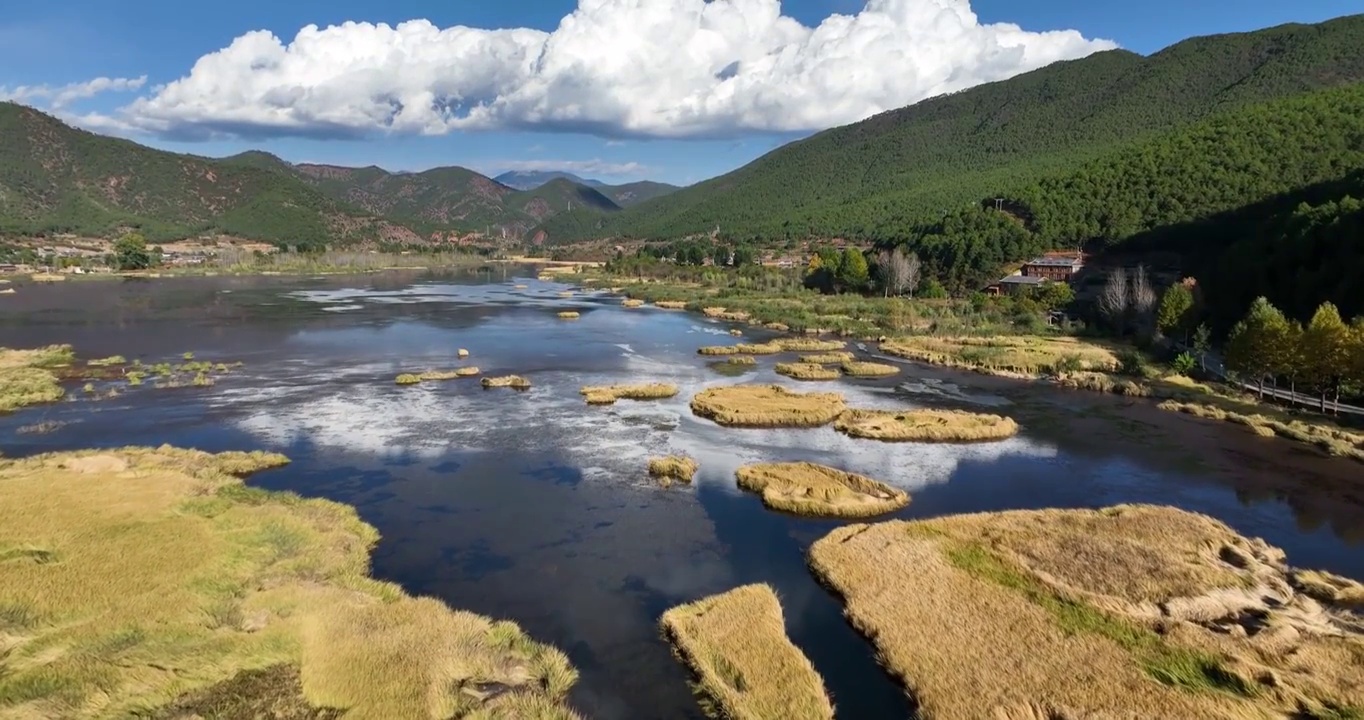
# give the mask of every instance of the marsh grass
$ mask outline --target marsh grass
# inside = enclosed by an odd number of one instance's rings
[[[621,399],[640,400],[647,400],[671,398],[678,394],[679,389],[675,384],[657,383],[599,386],[585,386],[580,389],[580,393],[584,396],[587,403],[594,405],[610,405]]]
[[[841,378],[841,372],[836,368],[830,368],[823,365],[808,363],[777,363],[774,368],[775,372],[784,376],[799,380],[810,381],[826,381]]]
[[[238,476],[287,462],[282,456],[263,453],[206,453],[162,447],[62,453],[0,462],[0,586],[0,634],[5,648],[0,675],[0,716],[72,719],[144,716],[246,673],[282,666],[299,667],[299,691],[311,708],[342,708],[355,718],[573,717],[559,704],[576,677],[562,653],[529,640],[515,625],[451,609],[436,600],[409,597],[398,586],[368,578],[369,552],[379,537],[349,506],[244,486]],[[500,684],[512,692],[482,699],[468,689]],[[248,684],[239,694],[278,693]]]
[[[480,368],[473,366],[469,366],[448,370],[428,370],[421,373],[406,373],[398,375],[395,379],[396,384],[400,385],[409,386],[431,381],[441,381],[459,378],[477,376],[480,372]]]
[[[903,508],[910,502],[907,492],[862,475],[808,462],[747,464],[736,471],[737,484],[740,488],[760,495],[765,506],[772,509],[805,516],[844,518],[868,518]]]
[[[628,298],[622,301],[622,306],[629,309],[638,308],[644,306],[644,300],[639,299]]]
[[[734,345],[710,346],[705,346],[698,349],[698,354],[712,356],[737,355],[773,355],[783,352],[781,346],[775,343],[739,343]]]
[[[743,334],[742,330],[735,328],[729,329],[729,334],[734,337],[741,337]]]
[[[115,355],[106,358],[94,359],[87,361],[87,365],[94,367],[107,367],[117,365],[122,365],[127,363],[126,357],[119,355]]]
[[[843,374],[852,377],[885,377],[897,374],[901,371],[897,366],[883,363],[847,360],[840,364],[840,368]]]
[[[685,483],[691,482],[699,468],[697,461],[688,457],[677,455],[670,455],[665,457],[651,458],[648,463],[648,471],[651,477],[658,479],[667,488],[673,480]]]
[[[562,311],[557,314],[558,318],[566,320],[580,319],[580,313],[576,311]]]
[[[510,388],[520,390],[528,390],[531,386],[531,382],[526,378],[516,375],[507,375],[509,376],[489,377],[482,378],[481,383],[484,388]]]
[[[748,322],[751,318],[749,313],[742,311],[730,311],[723,307],[707,307],[702,310],[703,314],[710,318],[715,319],[732,322]]]
[[[1252,401],[1244,401],[1220,395],[1215,395],[1187,401],[1172,399],[1159,403],[1159,409],[1188,414],[1198,417],[1243,425],[1261,437],[1279,437],[1297,441],[1314,447],[1326,454],[1364,462],[1364,433],[1347,430],[1320,418],[1310,422],[1287,413]]]
[[[852,361],[855,357],[853,353],[844,351],[835,352],[801,355],[798,360],[803,363],[817,364],[821,365],[836,364],[840,365],[845,362]]]
[[[921,409],[898,411],[851,409],[838,416],[834,426],[836,430],[852,437],[888,441],[939,442],[974,442],[1003,440],[1016,435],[1018,428],[1016,422],[1010,418],[997,415],[951,410]]]
[[[846,347],[846,342],[841,340],[825,340],[813,338],[797,337],[775,338],[772,343],[778,345],[783,351],[811,353],[839,351]]]
[[[74,359],[74,353],[69,345],[55,345],[29,350],[19,350],[0,348],[0,413],[10,412],[28,406],[59,401],[64,396],[65,392],[54,369],[70,366]]]
[[[834,421],[847,407],[841,393],[801,393],[788,390],[778,385],[750,385],[746,384],[708,388],[696,394],[689,405],[694,413],[724,426],[739,427],[817,427]]]
[[[662,309],[675,310],[685,310],[688,304],[684,301],[665,301],[659,301],[654,303],[655,306]]]
[[[463,359],[469,357],[469,351],[464,348],[459,348],[456,354],[458,359]]]
[[[741,587],[668,610],[660,619],[663,634],[696,679],[696,691],[713,716],[733,720],[831,720],[835,714],[822,680],[810,661],[787,637],[780,601],[770,586],[757,584]]]
[[[881,343],[881,350],[894,356],[945,366],[971,369],[1009,376],[1039,377],[1054,372],[1060,366],[1073,372],[1082,371],[1110,372],[1118,368],[1117,354],[1111,346],[1067,336],[992,336],[986,337],[917,335],[894,338]]]
[[[1122,506],[1097,510],[1012,511],[839,528],[814,544],[808,554],[812,571],[843,598],[850,621],[876,645],[881,662],[909,687],[926,718],[1172,717],[1317,717],[1305,709],[1364,707],[1364,665],[1345,659],[1364,657],[1364,640],[1346,605],[1327,591],[1309,597],[1294,591],[1281,550],[1242,537],[1213,519],[1170,507]]]

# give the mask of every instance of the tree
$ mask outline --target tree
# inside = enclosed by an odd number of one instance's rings
[[[1325,413],[1328,394],[1333,396],[1338,405],[1341,383],[1349,374],[1351,331],[1342,319],[1336,306],[1328,301],[1318,307],[1305,329],[1303,337],[1304,377],[1319,394],[1321,411]]]
[[[1038,290],[1036,299],[1039,305],[1049,311],[1067,306],[1074,300],[1075,294],[1070,285],[1064,282],[1050,282],[1045,284]]]
[[[869,268],[865,257],[860,250],[850,247],[844,250],[836,275],[838,282],[846,289],[860,292],[867,287],[869,280]]]
[[[823,293],[833,293],[835,271],[837,270],[839,258],[836,252],[821,250],[810,258],[804,278],[804,285],[808,288],[815,289]]]
[[[731,249],[727,246],[718,244],[713,248],[712,255],[712,261],[715,266],[720,267],[725,266],[730,264],[731,256]]]
[[[1211,349],[1211,331],[1207,324],[1201,323],[1195,330],[1193,336],[1193,348],[1198,357],[1201,370],[1206,373],[1206,360],[1207,354]]]
[[[893,249],[884,250],[878,255],[877,265],[885,296],[912,295],[918,284],[921,266],[918,256],[912,253],[907,253],[901,248],[897,247]]]
[[[1101,314],[1110,321],[1120,336],[1125,331],[1127,314],[1130,302],[1126,269],[1119,268],[1110,272],[1103,289],[1098,299],[1098,307]]]
[[[1351,339],[1349,351],[1350,358],[1349,371],[1350,381],[1356,394],[1364,394],[1364,316],[1354,318],[1351,328]]]
[[[755,260],[755,254],[753,249],[747,245],[737,245],[733,251],[733,263],[735,267],[745,267],[753,264]]]
[[[1187,335],[1192,319],[1194,304],[1194,298],[1191,289],[1182,282],[1169,287],[1162,296],[1157,315],[1157,328],[1163,333],[1170,336],[1177,336],[1183,339],[1187,339]]]
[[[948,293],[941,283],[935,278],[929,278],[919,296],[924,299],[945,299],[949,297]]]
[[[152,257],[147,247],[145,238],[137,233],[127,233],[114,243],[114,253],[116,265],[119,270],[142,270],[152,266]]]
[[[1252,304],[1246,316],[1233,327],[1225,348],[1227,368],[1247,378],[1253,378],[1258,387],[1259,393],[1263,398],[1265,381],[1284,366],[1283,356],[1289,332],[1289,325],[1285,316],[1264,297],[1259,297]]]

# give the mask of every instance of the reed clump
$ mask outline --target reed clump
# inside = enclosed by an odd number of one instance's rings
[[[942,719],[1131,717],[1155,718],[1346,717],[1364,705],[1364,665],[1347,659],[1364,656],[1360,622],[1333,591],[1287,566],[1282,550],[1240,535],[1214,519],[1173,508],[1129,505],[1095,510],[1012,511],[840,527],[813,545],[807,557],[814,575],[844,599],[847,617],[876,647],[880,661],[915,694],[922,716]]]
[[[563,311],[558,313],[558,316],[560,319],[571,320],[580,318],[580,313],[576,311]]]
[[[480,368],[473,366],[468,366],[449,370],[428,370],[418,374],[406,373],[398,375],[395,380],[398,385],[415,385],[423,382],[448,380],[457,378],[477,376],[480,372]]]
[[[897,366],[881,363],[848,360],[841,363],[840,367],[843,373],[851,377],[884,377],[897,374],[901,371]]]
[[[841,377],[840,371],[836,368],[830,368],[823,365],[808,363],[777,363],[774,369],[778,374],[795,379],[809,381],[821,381],[834,380]]]
[[[709,715],[736,720],[832,720],[834,712],[821,678],[807,657],[787,638],[781,605],[771,586],[755,583],[670,609],[661,618],[662,631],[679,659],[695,677],[698,696]]]
[[[642,400],[647,400],[671,398],[678,394],[679,388],[675,384],[657,383],[602,386],[585,386],[580,389],[580,393],[584,396],[588,404],[601,405],[613,404],[619,399]]]
[[[566,298],[575,296],[572,291],[562,291],[558,293],[559,297]]]
[[[87,365],[94,367],[108,367],[116,365],[122,365],[127,363],[126,358],[120,354],[103,358],[88,360]]]
[[[760,385],[745,384],[708,388],[696,394],[689,405],[696,415],[710,419],[720,425],[735,427],[819,427],[834,421],[846,408],[845,399],[841,393],[801,393],[788,390],[778,385]]]
[[[904,508],[910,501],[906,492],[865,476],[810,462],[747,464],[736,471],[737,484],[740,488],[760,495],[765,506],[775,510],[807,516],[843,518],[867,518]]]
[[[1236,423],[1245,426],[1261,437],[1280,437],[1308,444],[1329,455],[1364,461],[1364,433],[1353,432],[1340,427],[1323,423],[1309,423],[1282,415],[1277,417],[1253,412],[1241,412],[1202,402],[1183,402],[1171,399],[1158,404],[1159,409],[1188,414],[1203,418]],[[1243,403],[1239,406],[1251,410],[1253,405]]]
[[[1086,371],[1112,372],[1119,365],[1116,353],[1109,346],[1072,337],[1008,336],[979,337],[914,335],[894,338],[881,343],[881,350],[894,356],[945,366],[966,368],[993,374],[1012,376],[1038,377],[1055,372],[1059,368],[1066,368],[1073,372]]]
[[[711,356],[724,355],[773,355],[783,352],[782,347],[774,343],[740,343],[733,345],[705,346],[698,349],[698,354]]]
[[[710,318],[732,322],[745,322],[749,321],[751,317],[748,312],[740,311],[729,311],[723,307],[707,307],[703,309],[703,314]]]
[[[651,476],[657,479],[666,486],[670,485],[673,480],[690,484],[699,468],[699,464],[692,458],[676,455],[670,455],[665,457],[651,458],[648,463],[648,471]]]
[[[799,357],[800,362],[805,363],[825,365],[832,364],[840,364],[854,360],[855,356],[851,352],[843,351],[834,352],[803,355]]]
[[[0,715],[29,718],[163,717],[160,711],[223,690],[252,668],[291,668],[300,683],[237,683],[235,701],[252,712],[211,710],[208,717],[277,716],[263,709],[286,704],[315,711],[298,717],[321,718],[321,708],[338,708],[355,717],[394,718],[505,717],[574,718],[562,702],[577,676],[562,652],[529,639],[517,625],[450,608],[435,599],[409,597],[398,585],[369,578],[370,552],[379,535],[349,506],[246,486],[240,476],[288,462],[282,456],[265,453],[207,453],[164,447],[58,453],[0,462],[0,637],[4,638],[0,678]],[[540,708],[537,714],[520,714],[528,705]]]
[[[780,347],[783,351],[812,353],[838,351],[843,350],[846,346],[846,342],[839,340],[830,340],[802,337],[775,338],[772,342]]]
[[[687,306],[686,301],[658,301],[653,304],[659,308],[673,310],[685,310]]]
[[[457,351],[457,358],[462,359],[469,357],[469,351],[464,348],[459,348]]]
[[[37,349],[23,350],[0,348],[0,413],[10,412],[28,406],[58,401],[66,394],[54,369],[69,366],[74,360],[74,353],[69,345],[54,345]]]
[[[729,331],[730,336],[739,337],[743,335],[742,330],[734,328]]]
[[[521,376],[515,375],[507,375],[509,376],[491,377],[486,377],[482,378],[481,383],[484,388],[511,388],[521,390],[529,389],[532,383],[527,379]]]
[[[1014,436],[1018,431],[1017,423],[1013,419],[997,415],[950,410],[921,409],[898,411],[851,409],[840,415],[835,422],[835,429],[852,437],[888,441],[937,442],[977,442],[1002,440]]]
[[[644,300],[640,299],[628,298],[622,302],[622,306],[626,308],[638,308],[644,306]]]
[[[728,357],[725,361],[726,363],[731,365],[752,366],[757,364],[756,358],[750,355],[737,355]]]

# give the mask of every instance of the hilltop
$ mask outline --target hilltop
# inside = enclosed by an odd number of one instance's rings
[[[560,171],[509,171],[492,178],[497,182],[514,189],[527,191],[534,190],[552,181],[562,179],[596,190],[620,207],[626,207],[677,191],[680,187],[668,184],[650,181],[640,181],[617,185],[611,185],[595,179],[584,179],[572,173]]]
[[[1192,38],[1147,57],[1119,49],[1056,64],[1006,80],[939,97],[790,143],[735,171],[627,209],[599,223],[562,215],[542,227],[555,242],[602,236],[672,238],[719,229],[735,238],[779,239],[812,237],[909,238],[921,224],[939,221],[944,214],[1040,181],[1126,146],[1241,107],[1364,80],[1364,16],[1350,16],[1315,25],[1286,25],[1255,32]]]

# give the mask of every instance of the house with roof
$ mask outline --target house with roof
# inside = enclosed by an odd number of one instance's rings
[[[1065,253],[1057,253],[1036,257],[1022,264],[1020,269],[985,288],[987,294],[998,295],[1008,292],[1016,292],[1029,288],[1039,287],[1049,282],[1069,282],[1083,267],[1083,259],[1079,254]]]

